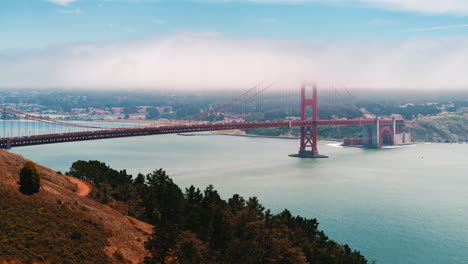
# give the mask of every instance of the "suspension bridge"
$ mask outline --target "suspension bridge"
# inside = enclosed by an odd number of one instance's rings
[[[272,85],[264,87],[260,83],[240,95],[209,109],[184,118],[153,125],[122,127],[112,127],[68,122],[32,114],[10,108],[0,107],[0,112],[2,116],[0,129],[3,129],[3,136],[0,140],[0,149],[6,149],[27,146],[106,139],[143,136],[231,130],[241,130],[275,128],[300,128],[300,139],[299,150],[297,154],[291,154],[292,157],[319,158],[328,157],[320,154],[317,147],[319,126],[362,126],[362,138],[351,138],[352,144],[370,148],[377,148],[383,145],[392,145],[402,143],[403,139],[404,120],[400,119],[360,118],[354,118],[350,119],[338,118],[323,120],[319,118],[319,98],[317,86],[313,84],[305,84],[301,85],[299,100],[292,100],[300,109],[300,118],[293,120],[250,122],[200,122],[204,119],[237,109],[247,102],[251,102],[261,94],[270,89]],[[351,94],[345,96],[336,90],[331,94],[342,99],[351,98]],[[267,103],[272,100],[279,100],[268,97],[263,99]],[[343,104],[340,100],[333,99],[328,100]],[[12,120],[17,123],[13,127]],[[282,100],[286,100],[283,95]]]

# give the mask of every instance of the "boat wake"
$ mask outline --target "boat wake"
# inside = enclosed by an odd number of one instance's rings
[[[330,143],[325,145],[333,147],[337,148],[341,148],[342,147],[342,143]]]

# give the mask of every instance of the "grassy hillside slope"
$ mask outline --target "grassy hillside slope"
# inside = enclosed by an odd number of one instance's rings
[[[152,231],[152,226],[129,217],[107,206],[76,193],[77,187],[67,177],[40,165],[36,165],[41,178],[41,189],[39,193],[29,196],[21,194],[18,190],[19,171],[23,167],[27,160],[21,156],[0,150],[0,224],[0,263],[139,263],[145,256],[144,242]]]
[[[468,112],[462,113],[452,113],[439,116],[436,116],[420,118],[416,120],[407,122],[407,129],[411,132],[413,141],[422,142],[463,142],[468,140]]]

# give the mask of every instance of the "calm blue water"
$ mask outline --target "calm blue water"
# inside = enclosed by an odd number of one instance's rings
[[[370,150],[337,147],[333,142],[321,142],[319,146],[322,153],[329,155],[329,159],[303,159],[291,158],[286,155],[297,151],[299,141],[295,140],[219,136],[187,136],[166,135],[134,138],[82,142],[18,148],[12,151],[57,170],[66,171],[74,160],[102,160],[117,169],[126,169],[132,173],[147,172],[161,167],[166,169],[180,186],[194,185],[203,188],[212,183],[226,199],[236,192],[244,196],[258,196],[265,206],[276,211],[288,208],[295,214],[317,218],[322,229],[333,239],[359,250],[369,259],[374,259],[383,264],[464,264],[468,263],[468,144],[425,144],[390,149]]]

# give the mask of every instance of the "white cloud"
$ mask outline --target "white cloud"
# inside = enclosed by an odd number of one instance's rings
[[[359,0],[360,2],[373,4],[377,6],[386,8],[420,12],[427,13],[447,13],[468,14],[468,1],[464,0],[405,0]]]
[[[44,1],[50,2],[56,4],[65,6],[78,0],[46,0]]]
[[[397,41],[349,41],[311,40],[307,41],[259,39],[239,39],[229,38],[213,33],[183,33],[159,38],[109,44],[79,44],[27,52],[20,54],[16,52],[0,55],[0,83],[5,87],[16,87],[115,88],[129,89],[140,88],[218,88],[222,87],[243,88],[262,80],[284,83],[297,83],[304,80],[314,80],[320,83],[333,83],[350,87],[395,88],[467,88],[468,78],[468,38],[438,39],[416,39]]]
[[[297,4],[313,2],[318,2],[328,4],[354,5],[367,6],[388,9],[409,11],[425,13],[431,13],[440,14],[444,13],[461,14],[465,15],[468,14],[468,0],[205,0],[203,1],[216,2],[245,2],[268,3],[276,3]],[[156,2],[159,0],[101,0],[107,2],[124,2],[131,3],[152,2]],[[79,0],[45,0],[45,1],[61,5],[67,5]],[[194,1],[201,1],[199,0],[191,0]]]
[[[418,28],[414,28],[406,30],[406,31],[410,32],[419,31],[430,31],[443,30],[452,29],[463,28],[467,28],[468,26],[468,24],[461,24],[457,25],[439,26],[428,27]]]
[[[276,3],[297,4],[314,2],[318,2],[328,4],[353,5],[366,6],[388,9],[438,14],[447,13],[468,15],[468,0],[205,0],[203,1],[216,2],[245,2],[268,3]],[[107,2],[122,2],[133,3],[152,2],[156,2],[159,0],[100,0]],[[67,5],[79,0],[45,0],[45,1],[61,5]],[[201,1],[199,0],[191,0],[194,1]]]
[[[210,0],[208,1],[229,2],[238,2],[242,1],[246,2],[269,3],[284,3],[297,4],[311,2],[317,2],[329,4],[334,4],[353,5],[357,4],[367,6],[389,9],[420,12],[425,13],[445,13],[464,14],[468,14],[468,0]]]
[[[81,14],[81,9],[77,8],[75,9],[61,9],[55,10],[59,13],[68,14],[73,14],[78,15],[76,14]]]

